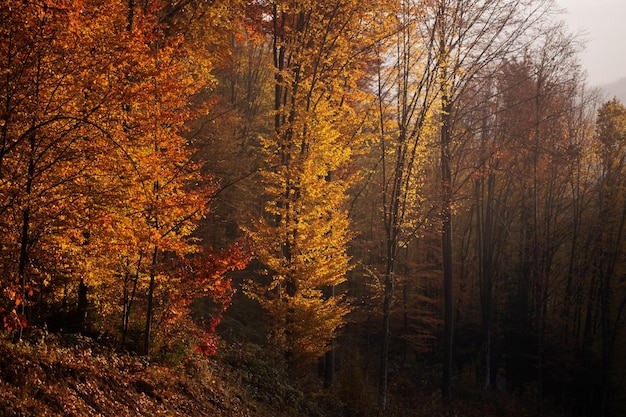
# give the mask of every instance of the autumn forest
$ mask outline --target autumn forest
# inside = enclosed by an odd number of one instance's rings
[[[110,349],[170,367],[194,360],[219,361],[221,354],[241,369],[244,352],[274,369],[319,405],[297,409],[301,416],[401,416],[450,415],[440,409],[470,397],[524,402],[530,416],[620,416],[626,407],[626,106],[588,87],[578,56],[584,44],[561,24],[560,10],[549,0],[4,0],[0,1],[0,337],[3,345],[26,346],[54,334],[83,335]],[[0,391],[6,389],[7,371],[0,371]]]

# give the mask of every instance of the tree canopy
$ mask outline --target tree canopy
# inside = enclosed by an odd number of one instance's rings
[[[2,0],[0,6],[0,310],[3,332],[18,342],[38,330],[84,334],[153,359],[177,364],[190,355],[214,356],[221,344],[252,343],[274,360],[275,367],[312,388],[316,369],[324,375],[323,394],[339,397],[345,415],[404,412],[426,387],[438,386],[448,402],[465,386],[492,387],[529,399],[538,415],[556,407],[576,415],[619,415],[624,412],[625,331],[626,109],[616,98],[608,101],[587,86],[578,59],[579,41],[564,29],[550,0],[421,0],[368,2],[352,0],[199,1],[191,0]]]

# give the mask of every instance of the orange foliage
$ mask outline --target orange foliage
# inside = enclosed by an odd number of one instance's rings
[[[225,249],[219,251],[207,250],[203,253],[187,257],[181,257],[174,259],[164,267],[172,271],[163,289],[164,297],[162,311],[158,318],[160,325],[160,343],[165,347],[177,338],[171,336],[181,331],[188,332],[194,336],[197,351],[206,356],[215,354],[218,340],[215,331],[222,318],[222,314],[230,305],[234,291],[231,285],[231,280],[225,277],[228,272],[245,268],[249,261],[251,254],[249,247],[243,242],[237,242]],[[211,307],[210,311],[202,311],[202,317],[197,317],[192,314],[193,303],[203,299],[209,300]]]
[[[120,315],[120,301],[123,293],[125,320],[129,317],[134,294],[145,291],[147,277],[158,284],[160,317],[176,316],[179,311],[187,314],[192,298],[208,294],[226,306],[230,298],[230,282],[220,280],[224,273],[246,264],[241,244],[223,252],[199,257],[189,257],[200,250],[197,240],[191,236],[216,191],[218,183],[209,175],[201,173],[202,164],[194,160],[193,149],[184,135],[187,122],[209,111],[212,102],[193,100],[205,86],[214,83],[210,73],[214,58],[201,43],[214,34],[219,45],[217,32],[178,31],[184,24],[198,25],[186,9],[178,12],[167,2],[152,2],[129,13],[127,2],[119,0],[86,0],[78,2],[38,0],[30,2],[0,1],[0,94],[4,101],[0,107],[0,231],[0,285],[2,289],[1,311],[7,331],[25,326],[25,314],[42,321],[53,306],[65,305],[82,281],[89,287],[89,300],[101,316],[99,331],[114,332]],[[187,276],[176,276],[175,270],[168,270],[169,259],[194,259]],[[205,19],[220,11],[208,9],[199,14]]]

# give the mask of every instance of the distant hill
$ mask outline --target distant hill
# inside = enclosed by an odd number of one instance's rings
[[[626,76],[617,81],[609,84],[604,85],[599,87],[607,93],[607,100],[611,99],[616,96],[622,103],[626,105]]]

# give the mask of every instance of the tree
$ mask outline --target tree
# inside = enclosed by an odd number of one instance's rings
[[[616,276],[621,274],[620,261],[624,255],[624,231],[626,220],[626,196],[624,192],[624,163],[626,159],[625,147],[626,141],[626,109],[616,98],[603,104],[598,111],[596,126],[600,146],[601,172],[601,182],[598,196],[599,218],[603,220],[598,233],[598,250],[593,267],[594,273],[594,281],[592,285],[593,298],[597,300],[595,306],[588,306],[596,311],[587,311],[588,316],[595,313],[600,326],[601,354],[601,370],[600,415],[611,415],[611,406],[615,381],[613,377],[614,350],[620,326],[624,321],[624,310],[626,306],[626,295],[615,281]],[[590,336],[592,325],[589,321],[586,326],[586,334]]]
[[[454,311],[453,252],[452,223],[454,196],[454,179],[451,165],[456,121],[459,110],[459,98],[470,83],[480,77],[484,80],[488,79],[488,74],[496,68],[503,59],[530,44],[533,38],[532,31],[538,27],[550,11],[550,2],[542,0],[535,1],[515,0],[488,0],[470,3],[442,0],[427,5],[431,19],[426,21],[429,28],[425,33],[432,34],[434,51],[437,62],[441,123],[440,158],[442,203],[441,210],[442,232],[442,258],[445,306],[444,319],[444,339],[443,394],[448,400],[451,396],[451,384],[453,360]]]
[[[342,325],[348,307],[342,295],[324,295],[325,288],[335,287],[342,283],[349,268],[346,246],[350,237],[345,202],[349,179],[347,168],[351,157],[351,148],[359,132],[359,122],[353,108],[359,93],[358,85],[362,72],[358,58],[368,39],[358,26],[367,16],[370,6],[357,1],[318,1],[305,4],[285,2],[269,5],[265,12],[267,33],[271,36],[274,77],[273,133],[262,140],[267,163],[262,172],[267,198],[264,216],[253,229],[251,234],[257,245],[256,251],[259,261],[265,266],[269,284],[250,284],[248,291],[268,312],[271,318],[274,340],[283,351],[291,369],[315,359],[330,349],[330,342]]]
[[[376,128],[377,140],[380,147],[380,155],[376,160],[381,169],[377,193],[383,197],[379,202],[384,234],[383,271],[379,279],[383,284],[382,333],[379,378],[379,408],[384,411],[387,402],[388,370],[391,319],[399,249],[407,247],[417,235],[424,218],[420,218],[421,189],[419,184],[423,181],[424,164],[428,141],[432,131],[432,104],[435,96],[433,92],[436,72],[432,70],[436,63],[431,53],[429,44],[422,45],[417,35],[422,17],[419,3],[403,2],[395,13],[397,22],[384,30],[392,34],[379,44],[377,84],[376,88],[377,106],[376,110],[378,119]]]
[[[146,291],[144,352],[148,352],[153,318],[158,314],[162,324],[172,310],[171,300],[183,298],[175,284],[190,279],[167,269],[178,259],[192,257],[201,250],[191,235],[217,188],[215,179],[201,170],[201,162],[193,159],[194,150],[183,135],[187,121],[207,111],[211,102],[192,102],[206,82],[211,63],[206,48],[193,48],[196,33],[187,38],[178,33],[166,36],[195,5],[188,1],[176,14],[177,6],[146,3],[137,8],[133,1],[92,0],[72,3],[57,2],[2,3],[3,38],[0,44],[4,70],[2,81],[2,147],[0,151],[0,191],[3,203],[0,219],[3,229],[2,280],[5,327],[23,329],[26,315],[35,322],[53,322],[56,305],[66,315],[73,309],[72,293],[78,292],[78,311],[84,317],[87,302],[100,316],[97,331],[115,333],[120,315],[124,342],[131,318],[131,308],[141,292]],[[238,268],[244,261],[233,249],[222,253],[233,260],[211,257],[218,272]],[[214,273],[210,279],[218,282],[222,275]],[[215,296],[224,289],[215,285]],[[58,325],[71,325],[71,318]]]
[[[211,198],[217,191],[217,180],[202,170],[202,162],[194,157],[194,149],[182,134],[188,121],[205,114],[212,104],[210,100],[194,100],[205,85],[214,82],[209,72],[219,57],[226,38],[216,27],[214,32],[203,29],[203,25],[218,14],[225,18],[231,15],[221,4],[212,5],[191,1],[179,2],[146,2],[140,7],[130,1],[127,27],[131,33],[139,31],[145,35],[146,58],[143,62],[144,76],[129,78],[131,85],[137,84],[137,80],[150,86],[141,91],[146,95],[127,102],[127,116],[136,123],[127,127],[127,132],[140,146],[140,154],[135,156],[142,166],[136,170],[143,208],[137,211],[142,217],[139,221],[147,238],[138,259],[147,258],[148,277],[143,348],[145,355],[149,353],[153,319],[155,315],[155,295],[163,270],[160,264],[168,265],[169,258],[194,253],[198,248],[190,238],[199,221],[206,212]],[[214,49],[209,53],[203,42],[211,42]]]
[[[65,4],[51,5],[43,1],[17,5],[2,3],[3,31],[2,55],[4,72],[2,88],[4,98],[2,135],[3,139],[0,161],[3,200],[2,219],[6,232],[4,246],[7,250],[3,259],[4,276],[11,282],[14,276],[18,277],[22,295],[18,300],[22,313],[33,312],[33,303],[26,298],[33,292],[44,292],[49,283],[60,285],[76,272],[79,277],[85,265],[80,262],[73,264],[67,260],[83,250],[89,219],[84,216],[94,198],[89,177],[107,164],[102,156],[109,152],[119,152],[120,144],[108,130],[111,120],[120,114],[122,102],[128,91],[118,87],[119,76],[125,69],[127,56],[122,53],[110,56],[111,51],[126,49],[129,54],[136,52],[134,43],[116,33],[116,11],[120,11],[119,4],[111,5],[111,16],[98,13],[99,2],[86,4],[83,13],[76,13],[77,9]]]

